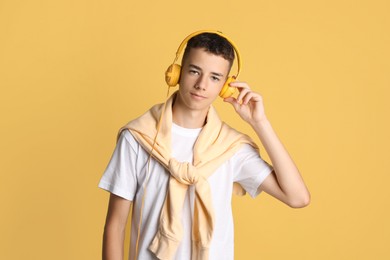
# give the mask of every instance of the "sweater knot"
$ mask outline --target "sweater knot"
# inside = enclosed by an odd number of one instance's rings
[[[191,164],[187,162],[178,162],[176,159],[172,158],[169,161],[169,170],[172,176],[179,182],[186,185],[192,185],[197,184],[202,177],[198,172],[196,167]]]

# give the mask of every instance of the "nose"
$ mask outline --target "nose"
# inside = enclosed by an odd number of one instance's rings
[[[195,87],[197,89],[204,90],[202,91],[206,90],[206,80],[204,75],[201,75],[196,82]]]

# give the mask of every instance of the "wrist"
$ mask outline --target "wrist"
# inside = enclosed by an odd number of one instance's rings
[[[270,123],[267,117],[265,115],[264,117],[258,120],[254,120],[254,121],[250,123],[253,129],[254,128],[256,130],[261,130],[265,128],[270,126]]]

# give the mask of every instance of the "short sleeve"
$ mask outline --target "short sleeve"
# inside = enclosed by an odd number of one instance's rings
[[[261,190],[259,187],[269,174],[273,171],[273,167],[261,158],[259,152],[249,145],[244,145],[235,155],[233,159],[234,175],[234,181],[240,184],[251,197],[255,197],[260,194]]]
[[[123,198],[132,201],[137,188],[136,167],[137,150],[138,144],[128,130],[124,130],[121,134],[111,158],[100,180],[98,187]]]

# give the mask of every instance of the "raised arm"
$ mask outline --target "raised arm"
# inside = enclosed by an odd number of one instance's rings
[[[251,125],[261,141],[272,163],[274,170],[272,174],[263,182],[260,188],[267,193],[294,208],[306,207],[310,202],[310,194],[305,184],[297,167],[284,146],[278,137],[271,124],[267,118],[264,111],[263,99],[260,94],[252,91],[246,82],[235,82],[230,85],[238,88],[240,93],[237,98],[230,97],[224,100],[233,105],[236,111],[244,121]]]

